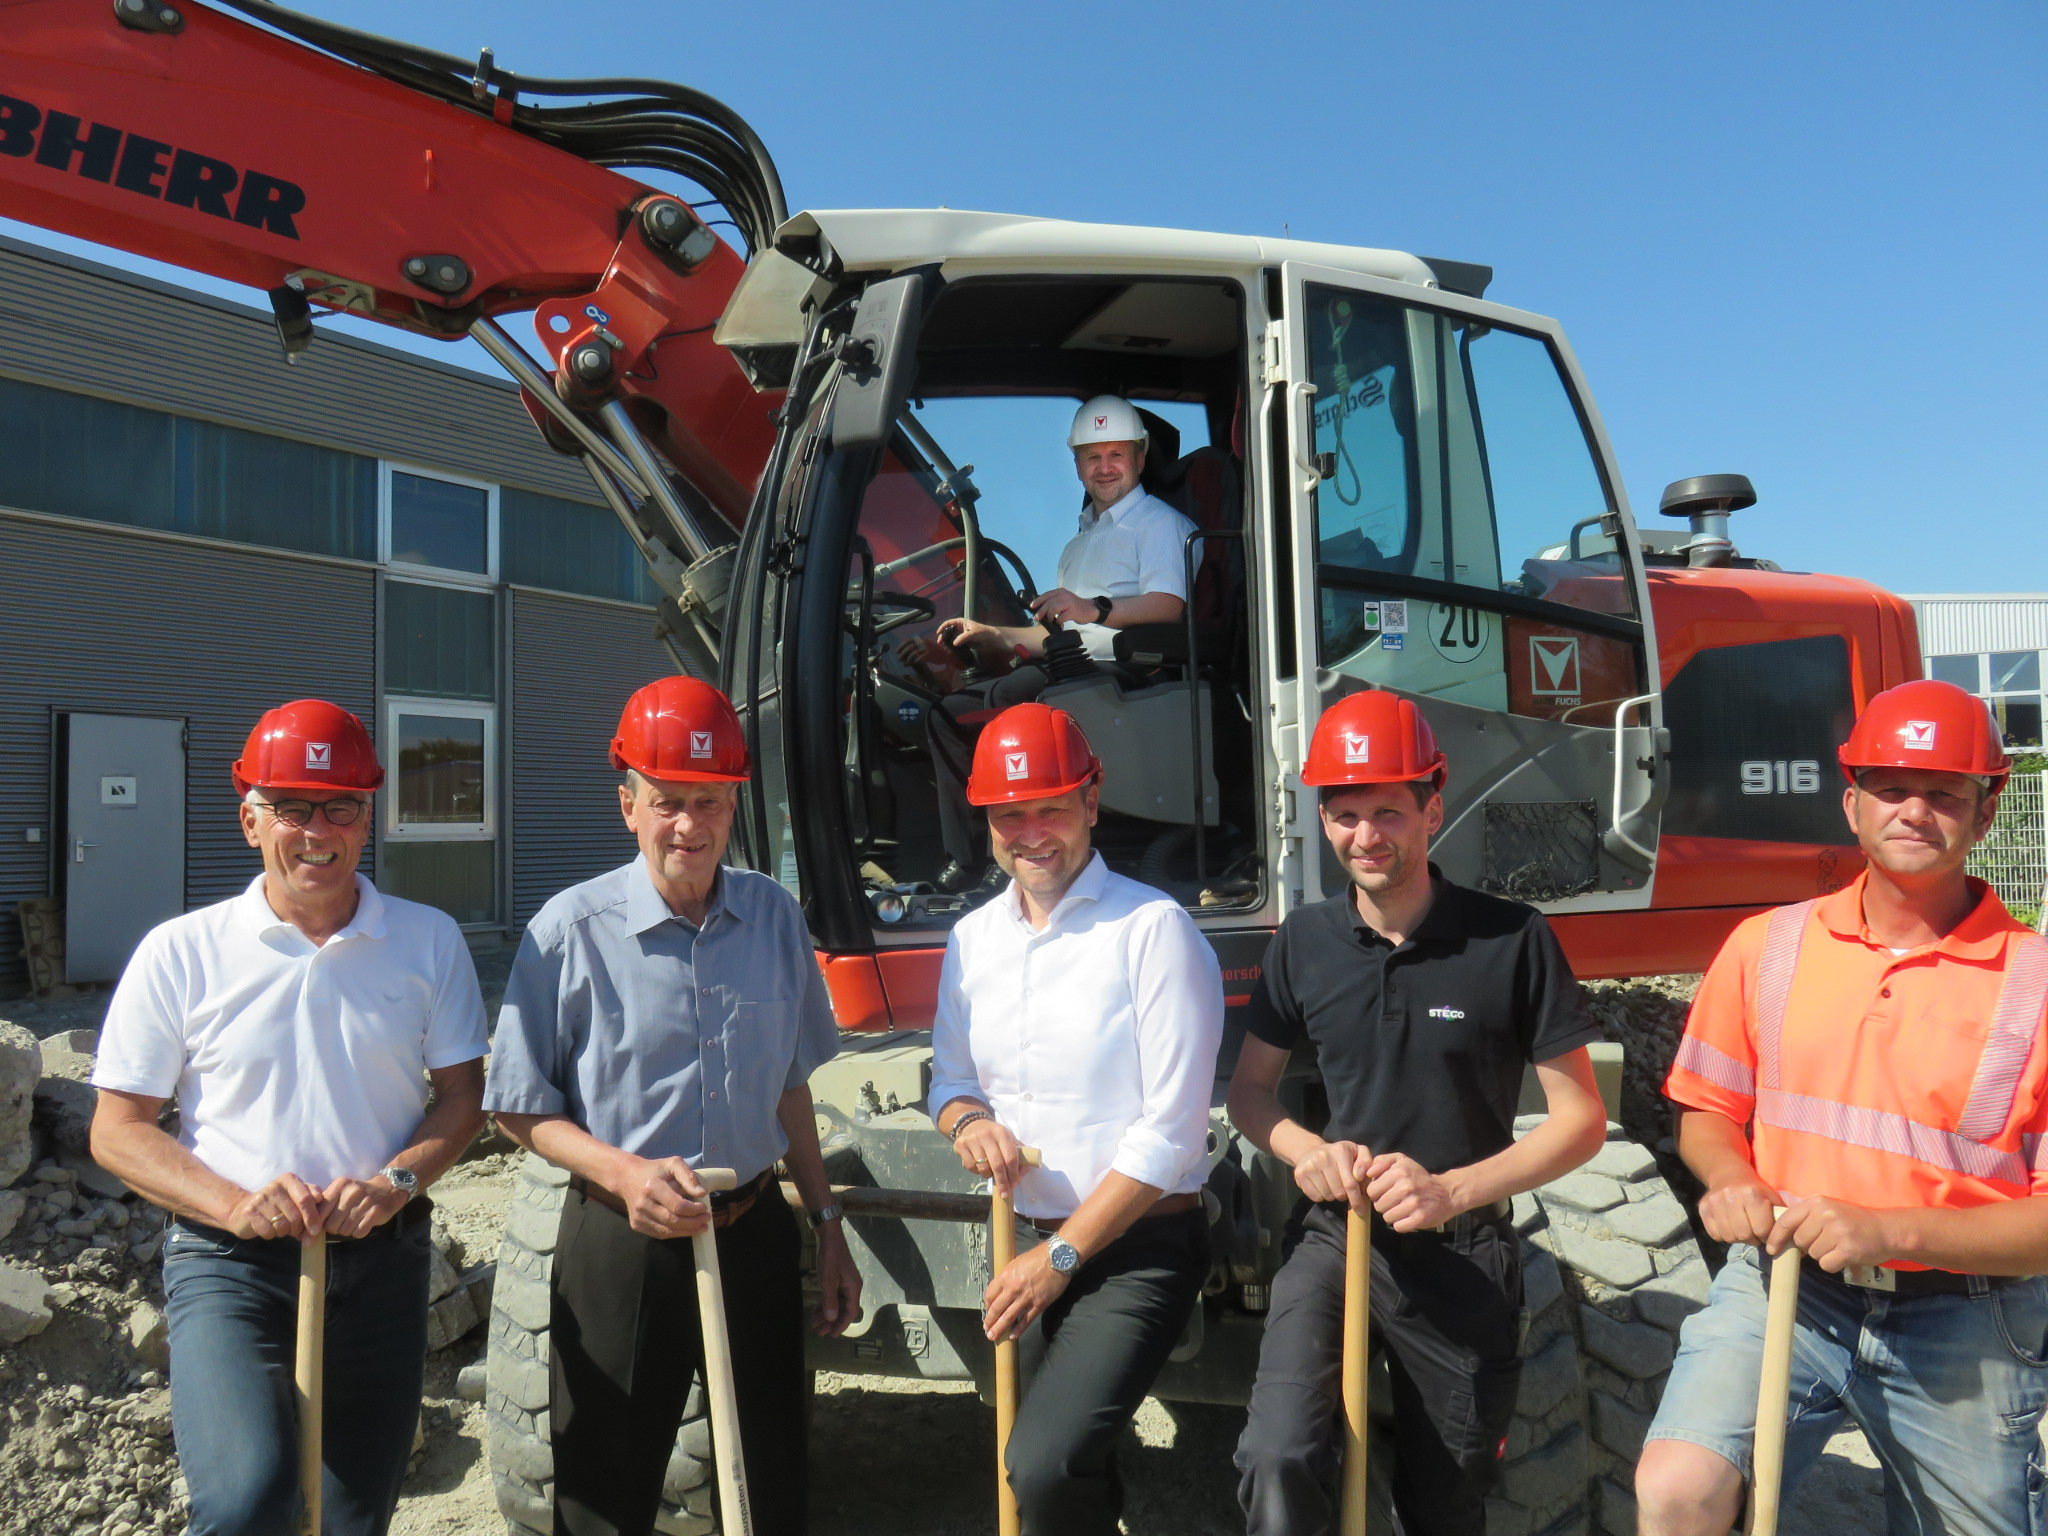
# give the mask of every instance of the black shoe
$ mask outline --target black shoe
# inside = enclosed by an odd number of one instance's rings
[[[960,894],[983,887],[1001,878],[1000,872],[992,862],[985,861],[966,866],[956,859],[949,859],[935,880],[939,890],[948,894]]]

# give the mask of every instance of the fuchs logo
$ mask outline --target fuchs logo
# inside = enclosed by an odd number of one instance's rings
[[[1344,759],[1346,763],[1357,764],[1369,762],[1369,736],[1347,734],[1343,735]]]
[[[0,155],[26,159],[32,155],[36,164],[61,173],[68,172],[136,194],[295,240],[300,238],[293,218],[307,206],[307,192],[297,184],[100,122],[87,127],[78,117],[0,94]]]
[[[1919,751],[1933,751],[1936,746],[1936,722],[1910,720],[1903,723],[1899,734],[1902,748]]]
[[[692,730],[690,734],[690,754],[693,759],[708,759],[713,755],[712,732]]]
[[[1448,1007],[1435,1007],[1428,1010],[1428,1017],[1443,1020],[1462,1020],[1467,1016],[1464,1010]]]
[[[1094,424],[1097,429],[1106,429],[1107,423],[1107,419],[1106,415],[1097,415],[1094,419]]]
[[[332,771],[332,747],[330,743],[308,741],[305,746],[305,769],[311,771]]]
[[[1023,752],[1005,752],[1004,757],[1007,778],[1012,781],[1026,779],[1029,775],[1028,754]]]

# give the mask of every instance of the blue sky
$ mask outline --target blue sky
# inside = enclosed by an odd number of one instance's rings
[[[2041,180],[2048,161],[2048,11],[2035,0],[1981,0],[1941,7],[1872,3],[1285,5],[1154,3],[680,5],[664,0],[551,5],[517,0],[317,0],[316,14],[467,55],[488,43],[506,67],[540,75],[658,74],[714,92],[753,120],[779,161],[793,207],[944,205],[1390,246],[1494,265],[1493,299],[1561,318],[1586,368],[1640,520],[1654,526],[1661,486],[1679,476],[1736,469],[1756,481],[1761,504],[1736,519],[1737,543],[1792,568],[1842,571],[1908,592],[2048,590],[2048,315],[2038,279],[2048,235]]]

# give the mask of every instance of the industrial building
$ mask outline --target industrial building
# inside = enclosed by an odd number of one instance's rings
[[[2048,593],[1942,594],[1912,596],[1928,676],[1956,684],[1987,700],[2004,733],[2008,749],[2039,751],[2043,743],[2044,704],[2048,696]]]
[[[576,462],[545,449],[509,383],[327,330],[288,366],[267,313],[16,241],[0,239],[0,863],[0,997],[22,993],[31,979],[17,912],[26,901],[45,982],[111,980],[150,925],[239,891],[261,865],[240,834],[228,768],[262,709],[293,697],[326,696],[369,723],[388,769],[365,871],[385,890],[440,906],[484,939],[514,931],[557,889],[624,861],[633,846],[618,817],[606,747],[627,694],[676,664],[655,636],[657,596],[631,543]]]

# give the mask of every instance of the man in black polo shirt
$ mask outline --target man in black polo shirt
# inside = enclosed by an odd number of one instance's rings
[[[1394,1428],[1393,1505],[1407,1536],[1477,1536],[1508,1431],[1519,1377],[1521,1270],[1509,1199],[1579,1166],[1603,1144],[1606,1120],[1584,1046],[1599,1035],[1555,938],[1538,912],[1446,882],[1427,861],[1428,841],[1441,825],[1444,759],[1415,705],[1391,692],[1368,691],[1343,698],[1319,720],[1302,781],[1320,789],[1323,829],[1353,888],[1289,916],[1268,949],[1228,1097],[1233,1123],[1257,1145],[1291,1165],[1305,1199],[1288,1226],[1288,1258],[1275,1281],[1246,1428],[1236,1457],[1249,1536],[1314,1536],[1334,1530],[1342,1439],[1340,1381],[1346,1205],[1373,1218],[1372,1339],[1388,1356]],[[1331,1113],[1321,1135],[1286,1116],[1275,1093],[1293,1049],[1312,1041]],[[1546,1096],[1548,1120],[1517,1143],[1512,1125],[1525,1066],[1533,1062]]]

